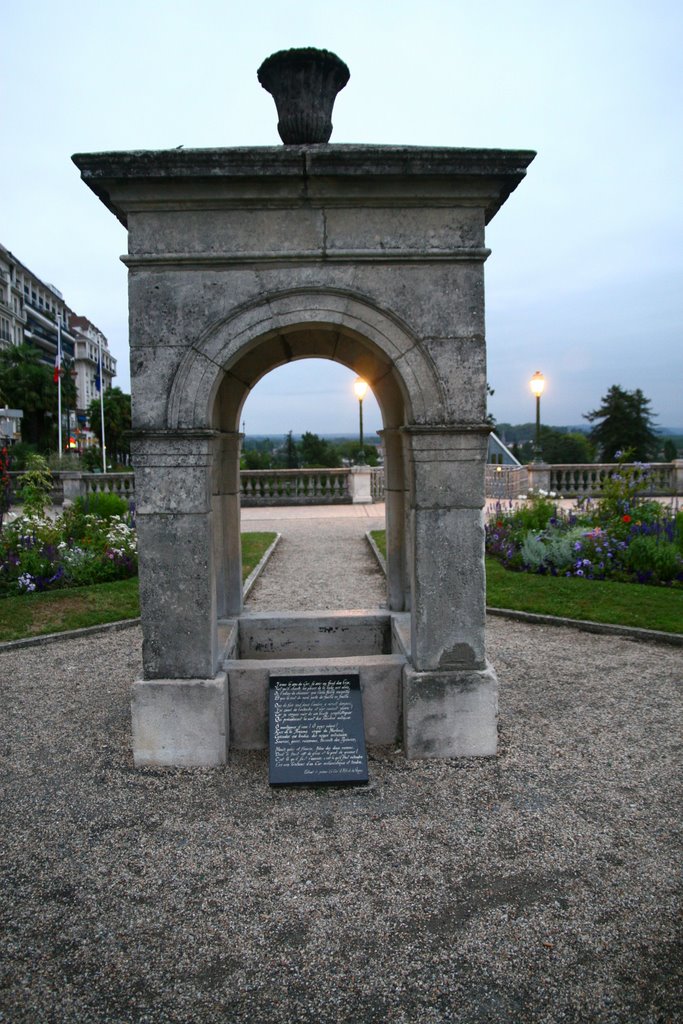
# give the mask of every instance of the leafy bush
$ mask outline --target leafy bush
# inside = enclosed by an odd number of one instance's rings
[[[82,454],[81,459],[83,469],[88,472],[100,471],[102,468],[102,453],[99,446],[93,446],[85,449]]]
[[[554,497],[543,491],[532,493],[528,496],[526,504],[517,509],[510,519],[516,531],[526,532],[533,530],[544,530],[552,518],[556,516],[557,508]]]
[[[585,528],[581,526],[566,529],[554,526],[540,534],[531,532],[526,536],[521,546],[521,553],[523,565],[532,571],[537,572],[548,571],[556,574],[562,570],[566,571],[572,561],[576,544],[585,534]]]
[[[624,553],[624,561],[627,568],[634,573],[640,582],[648,582],[652,581],[671,582],[683,573],[683,558],[675,544],[650,535],[641,535],[633,538]]]
[[[37,454],[37,446],[23,441],[12,445],[10,450],[11,462],[11,467],[13,471],[18,472],[25,469],[27,460],[30,455]]]
[[[101,518],[109,519],[115,516],[125,516],[128,512],[128,503],[118,495],[110,492],[96,492],[83,497],[78,497],[74,503],[75,509],[84,514],[91,514]]]
[[[17,486],[17,492],[19,500],[24,506],[24,513],[31,516],[43,516],[47,507],[51,504],[53,483],[52,476],[45,458],[39,454],[32,453],[27,456],[26,469]]]

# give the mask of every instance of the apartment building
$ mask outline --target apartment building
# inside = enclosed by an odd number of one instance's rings
[[[77,396],[76,424],[67,424],[68,428],[87,432],[86,411],[92,400],[98,396],[100,346],[102,353],[102,385],[106,391],[116,374],[116,359],[111,355],[105,335],[85,317],[76,315],[65,303],[62,293],[53,285],[43,282],[12,253],[0,244],[0,349],[25,343],[35,346],[42,362],[51,367],[55,365],[58,343],[58,319],[61,325],[62,363],[70,366],[75,379]]]

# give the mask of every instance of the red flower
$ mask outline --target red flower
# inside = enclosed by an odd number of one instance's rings
[[[627,514],[626,514],[622,516],[622,521],[625,523],[630,523],[631,521],[631,516]]]

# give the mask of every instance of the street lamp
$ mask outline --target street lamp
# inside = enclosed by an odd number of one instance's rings
[[[365,465],[364,441],[363,436],[363,401],[368,389],[368,383],[359,376],[353,382],[354,391],[359,401],[359,428],[360,446],[358,456],[358,464]]]
[[[539,463],[542,461],[541,456],[540,433],[540,401],[545,385],[545,380],[543,375],[540,371],[536,371],[530,381],[530,387],[532,392],[536,398],[536,429],[534,453],[534,462]]]

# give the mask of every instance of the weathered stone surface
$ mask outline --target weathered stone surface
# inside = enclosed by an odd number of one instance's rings
[[[390,617],[387,613],[366,611],[344,611],[339,612],[300,612],[274,615],[263,612],[251,612],[242,616],[239,621],[240,657],[249,659],[290,658],[317,658],[390,653]]]
[[[366,252],[378,254],[407,253],[437,256],[441,253],[449,253],[462,249],[479,249],[484,247],[484,226],[482,210],[474,208],[443,209],[426,206],[405,206],[399,210],[388,208],[346,207],[342,209],[331,207],[325,213],[325,251],[332,256],[345,252],[356,254],[363,258]]]
[[[404,670],[403,689],[404,752],[408,758],[449,758],[494,756],[497,750],[498,683],[491,665],[479,671],[423,673],[406,666]]]
[[[212,514],[174,515],[155,514],[138,516],[140,598],[143,634],[143,663],[145,678],[205,678],[214,675],[216,664],[216,635],[215,578],[212,543]]]
[[[396,742],[400,734],[401,712],[401,682],[405,659],[401,655],[324,657],[306,659],[239,660],[225,662],[224,666],[228,679],[230,710],[230,746],[243,749],[264,749],[268,742],[268,682],[270,673],[289,674],[323,674],[347,671],[360,673],[366,741],[369,745],[388,745]]]
[[[221,211],[220,216],[211,210],[196,210],[190,221],[183,211],[168,211],[161,222],[156,212],[135,213],[129,220],[130,240],[129,255],[134,257],[143,254],[179,254],[203,257],[218,254],[229,255],[231,259],[250,254],[264,257],[286,254],[323,253],[325,245],[325,225],[323,211],[307,205],[294,209],[233,209]]]
[[[131,701],[134,762],[136,766],[218,766],[227,761],[227,738],[229,731],[225,673],[219,673],[216,677],[209,679],[172,679],[140,680],[133,684]]]
[[[418,432],[414,429],[406,428],[408,459],[414,482],[414,507],[422,509],[455,508],[481,508],[484,503],[484,478],[487,450],[488,428],[479,426],[471,430],[451,428],[432,430],[427,427]]]
[[[485,660],[485,581],[483,524],[481,511],[473,509],[413,509],[411,513],[411,531],[414,542],[414,557],[412,571],[412,629],[411,660],[416,669],[426,671],[482,668]]]
[[[442,388],[445,417],[446,422],[478,424],[484,422],[487,410],[486,375],[486,348],[483,333],[469,336],[427,337],[421,338],[421,345],[432,361]]]

